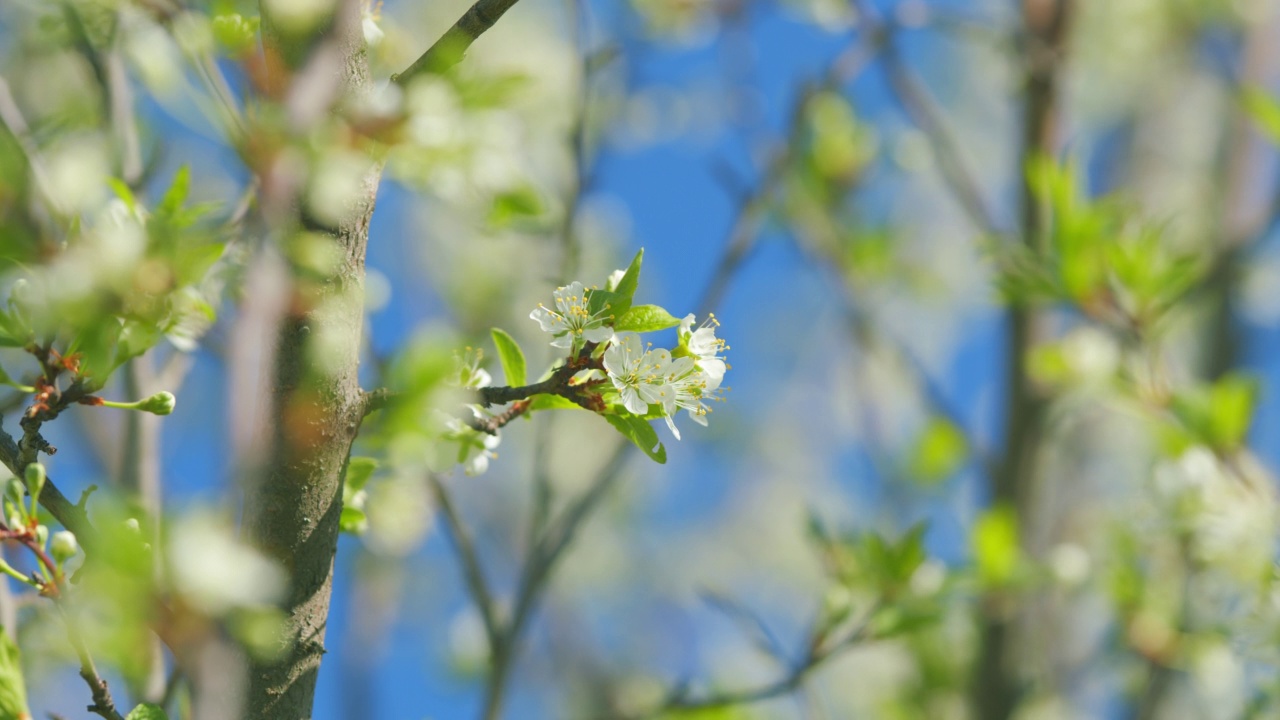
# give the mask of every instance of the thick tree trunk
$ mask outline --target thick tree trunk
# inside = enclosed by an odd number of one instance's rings
[[[363,318],[363,279],[368,230],[378,184],[378,170],[367,173],[359,201],[336,227],[318,227],[298,200],[297,187],[264,200],[273,233],[281,237],[302,227],[326,235],[339,247],[341,260],[326,279],[292,277],[286,308],[276,337],[266,433],[265,465],[246,494],[243,525],[246,537],[282,564],[291,578],[284,609],[287,613],[286,651],[275,662],[254,661],[251,666],[244,715],[259,720],[299,720],[310,717],[329,610],[345,469],[364,409],[357,377]],[[329,106],[364,90],[369,82],[357,2],[344,2],[329,31],[308,38],[290,38],[273,31],[268,14],[264,13],[266,54],[283,60],[285,80],[331,76],[336,88]],[[280,94],[299,137],[309,129],[303,113],[296,112],[290,100],[307,107],[310,101],[292,87]],[[297,209],[270,217],[272,207]],[[326,92],[309,82],[305,93]],[[281,192],[264,182],[264,193]]]

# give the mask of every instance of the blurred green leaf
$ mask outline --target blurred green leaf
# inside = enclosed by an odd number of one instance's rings
[[[1255,122],[1273,143],[1280,144],[1280,101],[1264,89],[1258,87],[1246,86],[1241,89],[1239,99],[1244,110]]]
[[[660,464],[665,464],[667,458],[665,448],[659,440],[657,434],[648,421],[633,416],[613,415],[605,415],[606,420],[625,437],[639,448],[652,459]]]
[[[955,424],[944,418],[932,417],[916,440],[909,468],[910,474],[919,481],[927,483],[935,483],[948,477],[958,470],[965,460],[968,452],[968,445],[965,435]]]
[[[979,577],[985,584],[993,586],[1007,585],[1013,580],[1021,559],[1021,553],[1016,516],[1011,508],[1003,505],[986,510],[973,525],[971,543]]]
[[[1260,391],[1259,383],[1255,378],[1233,373],[1225,376],[1212,385],[1196,387],[1177,393],[1172,400],[1172,409],[1179,420],[1202,442],[1220,450],[1234,450],[1243,444],[1251,422]]]
[[[181,209],[189,194],[191,174],[189,165],[183,164],[177,170],[169,187],[155,209],[155,215],[162,217],[170,217],[174,215]]]
[[[526,361],[523,352],[513,337],[500,328],[491,328],[491,335],[496,347],[507,385],[515,387],[526,385],[527,381]]]
[[[27,719],[31,717],[27,702],[25,683],[20,662],[20,655],[18,647],[4,630],[0,628],[0,718],[7,720]]]
[[[506,228],[536,219],[544,213],[544,204],[538,192],[531,185],[521,185],[513,189],[500,193],[494,197],[488,218],[490,224],[498,228]]]
[[[340,532],[357,535],[367,532],[368,526],[368,522],[367,515],[363,509],[343,506],[340,515]]]
[[[349,459],[344,488],[350,488],[353,492],[363,489],[379,465],[378,461],[372,457],[354,456]]]
[[[649,332],[662,330],[678,326],[681,320],[673,316],[663,308],[655,305],[638,305],[630,308],[624,315],[617,319],[614,325],[614,329],[619,332]]]
[[[168,720],[168,716],[160,706],[149,703],[144,703],[137,706],[130,711],[124,720]]]

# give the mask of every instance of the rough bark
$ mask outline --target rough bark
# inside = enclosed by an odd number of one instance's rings
[[[244,716],[264,720],[298,720],[310,717],[324,640],[332,587],[333,563],[338,540],[343,476],[364,409],[357,374],[363,318],[363,277],[369,225],[379,178],[376,169],[367,174],[361,200],[336,227],[324,227],[308,219],[306,209],[300,206],[291,218],[273,218],[276,233],[302,226],[328,236],[342,250],[339,266],[324,280],[293,278],[288,311],[281,321],[275,343],[267,426],[269,441],[264,467],[245,498],[244,527],[245,536],[283,565],[291,579],[284,607],[287,615],[283,654],[273,662],[255,660],[251,664]],[[331,67],[337,89],[335,100],[364,91],[369,80],[359,22],[359,3],[346,2],[328,31],[310,38],[288,38],[272,31],[268,14],[264,13],[266,53],[276,52],[296,78]],[[323,333],[329,338],[339,337],[341,342],[324,342],[324,362],[317,364],[314,339]],[[265,204],[277,208],[290,204],[278,197]],[[295,122],[303,115],[290,113]]]

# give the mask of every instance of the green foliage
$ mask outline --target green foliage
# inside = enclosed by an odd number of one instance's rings
[[[1239,92],[1239,102],[1245,111],[1273,143],[1280,144],[1280,102],[1270,93],[1259,87],[1245,86]]]
[[[212,21],[212,28],[215,40],[230,55],[240,55],[253,49],[257,43],[260,20],[257,16],[247,18],[237,13],[217,14]]]
[[[143,703],[132,709],[124,720],[168,720],[168,716],[160,706],[149,703]]]
[[[655,305],[640,305],[632,307],[616,321],[615,330],[621,332],[625,331],[636,332],[649,332],[658,331],[675,327],[680,324],[680,319],[669,314],[665,309]]]
[[[343,486],[343,503],[340,519],[340,528],[342,532],[359,535],[368,530],[368,520],[365,508],[367,495],[364,489],[378,467],[378,463],[374,458],[353,456],[349,460]]]
[[[1022,553],[1019,539],[1017,517],[1011,507],[999,506],[985,511],[974,524],[971,535],[971,547],[979,580],[986,586],[999,587],[1008,585],[1014,581],[1022,563]]]
[[[607,421],[625,437],[652,459],[660,464],[666,464],[666,453],[665,448],[659,440],[656,432],[647,420],[631,415],[608,414],[604,416]]]
[[[20,661],[20,651],[7,632],[0,628],[0,718],[18,720],[31,718],[27,703],[26,688]]]
[[[527,227],[537,222],[545,212],[543,200],[537,190],[530,185],[525,184],[498,194],[494,196],[487,221],[496,228],[504,228]]]
[[[1194,441],[1224,452],[1236,450],[1244,443],[1260,393],[1258,379],[1239,374],[1228,374],[1212,384],[1194,386],[1176,393],[1171,404],[1175,416],[1189,435],[1188,442],[1178,443],[1184,447]]]
[[[511,386],[522,386],[527,383],[526,360],[523,352],[513,337],[506,332],[498,328],[491,328],[491,336],[496,346],[507,384]]]
[[[930,419],[916,440],[908,467],[911,475],[920,482],[935,483],[949,477],[963,465],[968,453],[968,445],[963,431],[947,419],[935,416]]]
[[[1028,163],[1028,181],[1048,220],[1039,231],[1045,237],[1031,247],[1017,244],[994,248],[1002,269],[997,283],[1007,301],[1014,303],[1068,302],[1088,314],[1107,318],[1117,313],[1130,318],[1132,323],[1145,328],[1159,319],[1204,276],[1207,268],[1203,254],[1176,248],[1164,241],[1159,231],[1136,220],[1131,209],[1112,197],[1093,201],[1085,197],[1074,165],[1060,165],[1048,157],[1036,157]]]

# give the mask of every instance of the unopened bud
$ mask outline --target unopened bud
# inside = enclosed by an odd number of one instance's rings
[[[38,462],[33,462],[25,468],[26,489],[33,499],[33,501],[38,498],[47,479],[47,474],[43,465]]]
[[[146,412],[148,412],[158,415],[167,415],[172,413],[176,405],[176,398],[172,393],[166,391],[155,394],[139,402],[136,409]]]
[[[53,535],[50,551],[55,561],[60,565],[78,553],[78,544],[74,534],[72,532],[63,530],[58,532]]]

